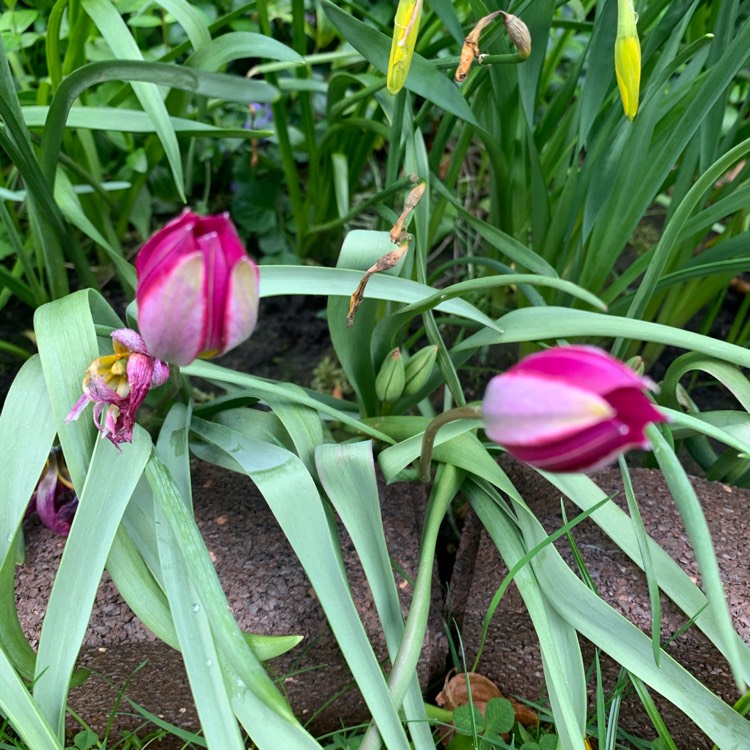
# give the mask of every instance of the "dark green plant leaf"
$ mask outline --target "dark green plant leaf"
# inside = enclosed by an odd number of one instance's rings
[[[486,704],[485,711],[485,719],[486,731],[500,734],[510,732],[515,722],[515,711],[510,701],[503,698],[493,698]]]
[[[415,53],[404,87],[432,102],[443,109],[474,125],[479,126],[470,108],[456,86],[429,61]],[[327,0],[322,0],[323,9],[333,23],[348,42],[382,73],[386,74],[389,62],[391,40],[379,31],[356,19]]]

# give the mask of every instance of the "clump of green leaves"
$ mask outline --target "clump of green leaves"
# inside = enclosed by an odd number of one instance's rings
[[[516,722],[515,710],[511,702],[504,698],[493,698],[486,703],[484,716],[474,703],[457,707],[453,714],[453,718],[456,734],[450,743],[449,750],[491,750],[495,748],[505,748],[518,747],[522,750],[555,750],[558,746],[558,737],[553,734],[546,734],[535,738],[528,730]],[[511,734],[522,743],[509,744],[502,736],[507,736]]]

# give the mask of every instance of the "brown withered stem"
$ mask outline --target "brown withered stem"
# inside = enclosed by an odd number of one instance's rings
[[[454,408],[435,417],[428,425],[423,435],[419,474],[421,483],[428,484],[431,478],[430,470],[434,444],[438,432],[442,426],[458,419],[475,419],[481,417],[481,409],[476,406],[463,406]]]
[[[390,269],[397,265],[403,256],[408,250],[411,237],[404,229],[405,224],[410,214],[414,210],[425,193],[426,187],[426,181],[421,181],[410,191],[406,198],[403,211],[389,233],[391,241],[399,248],[384,255],[372,266],[366,272],[350,299],[350,304],[347,319],[348,326],[352,327],[358,309],[361,304],[368,281],[373,274]]]
[[[458,82],[463,82],[468,75],[472,62],[480,56],[479,43],[479,38],[484,28],[504,12],[502,11],[496,11],[480,19],[476,25],[466,37],[461,52],[459,64],[456,70],[455,79]]]

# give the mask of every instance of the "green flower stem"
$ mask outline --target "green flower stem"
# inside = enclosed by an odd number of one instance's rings
[[[442,426],[452,421],[460,419],[474,419],[481,416],[481,411],[479,407],[465,406],[460,406],[445,412],[439,415],[431,421],[424,432],[420,462],[420,481],[425,484],[429,483],[431,477],[430,472],[433,449],[434,444],[437,433]]]
[[[295,251],[300,252],[308,230],[308,223],[300,188],[300,183],[287,126],[286,109],[287,103],[281,99],[271,105],[282,163],[282,167],[286,181],[286,188],[288,192],[293,214],[297,246]],[[273,37],[268,13],[267,0],[260,0],[257,5],[258,19],[261,31],[265,36]],[[278,87],[278,80],[275,73],[268,73],[266,77],[268,82],[274,87]]]
[[[313,162],[316,146],[315,122],[311,99],[311,93],[307,91],[299,91],[298,98],[300,105],[303,128],[305,135],[309,161]],[[307,51],[307,41],[305,33],[305,0],[292,0],[292,46],[295,51],[304,58]],[[294,71],[296,77],[304,79],[309,78],[310,67],[304,65],[297,65]]]
[[[506,54],[486,55],[481,55],[478,61],[480,65],[503,64],[517,64],[525,61],[528,57],[523,57],[518,53],[504,53]]]
[[[402,640],[389,677],[388,683],[393,703],[397,708],[401,706],[418,662],[426,631],[431,601],[431,586],[439,528],[452,500],[463,482],[464,473],[452,464],[443,464],[439,470],[426,513],[419,564],[411,603]],[[376,725],[370,724],[359,750],[378,750],[381,746],[381,738]]]
[[[392,116],[392,120],[390,124],[390,135],[389,142],[390,146],[388,150],[386,166],[385,185],[391,185],[396,181],[402,165],[402,151],[401,146],[404,114],[406,102],[407,90],[403,89],[395,96]]]

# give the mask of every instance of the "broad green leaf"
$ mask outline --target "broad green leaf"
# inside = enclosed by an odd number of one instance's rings
[[[539,640],[546,683],[552,704],[556,731],[565,750],[584,750],[584,739],[586,715],[586,682],[580,650],[574,629],[558,611],[552,598],[557,594],[540,586],[534,569],[527,565],[517,572],[514,580],[527,608]],[[467,496],[508,567],[513,567],[526,552],[526,546],[515,524],[485,492],[472,482],[466,486]]]
[[[685,471],[676,455],[655,425],[649,425],[646,429],[646,434],[681,517],[691,543],[701,575],[703,587],[706,591],[709,607],[714,617],[723,645],[722,651],[726,656],[739,691],[743,694],[747,689],[748,681],[743,677],[740,653],[736,643],[736,636],[721,580],[719,568],[708,525],[699,501]],[[748,726],[748,738],[750,738],[750,726]]]
[[[389,696],[385,680],[355,607],[339,561],[338,541],[332,538],[329,523],[314,482],[298,457],[282,448],[257,441],[221,426],[195,419],[193,429],[198,436],[215,447],[211,460],[234,470],[241,469],[251,477],[265,498],[296,554],[314,588],[348,664],[357,681],[364,698],[389,748],[406,750],[408,746],[404,732]],[[194,448],[200,457],[207,454],[197,444]],[[294,485],[294,493],[288,490]]]
[[[9,389],[0,417],[0,455],[5,456],[0,479],[0,565],[4,560],[14,545],[15,531],[19,526],[48,456],[56,430],[39,357],[34,355],[22,367]]]
[[[36,750],[62,750],[63,745],[58,739],[43,715],[35,704],[25,685],[19,677],[4,652],[0,648],[0,715],[4,716],[29,748]]]
[[[202,14],[198,9],[185,0],[156,0],[157,4],[173,15],[185,31],[194,49],[198,50],[203,48],[211,42],[210,32]]]
[[[0,418],[0,455],[7,457],[0,475],[0,616],[0,651],[4,650],[11,661],[29,678],[33,675],[35,655],[22,632],[17,614],[14,587],[18,533],[33,491],[45,465],[56,431],[39,357],[35,355],[24,364],[10,387]]]
[[[207,605],[191,582],[191,571],[182,552],[177,530],[173,531],[169,519],[161,509],[164,498],[158,498],[156,505],[156,530],[162,573],[176,631],[201,726],[210,747],[220,747],[229,750],[243,750],[244,746],[233,712],[223,673],[220,656],[215,643],[206,609]],[[172,484],[173,502],[183,502],[176,485]]]
[[[142,106],[153,122],[171,168],[179,195],[185,201],[184,182],[181,158],[176,136],[169,120],[169,116],[158,89],[152,84],[134,83],[132,87]],[[111,49],[115,58],[130,60],[143,60],[142,54],[130,31],[113,4],[108,0],[82,0],[82,7],[92,20]]]
[[[504,344],[525,341],[546,341],[570,337],[619,337],[637,340],[652,341],[695,351],[742,366],[750,367],[750,353],[747,349],[716,339],[689,331],[655,323],[599,313],[549,306],[551,307],[517,309],[500,318],[496,324],[503,328],[503,333],[485,330],[471,336],[456,346],[455,351],[496,344]]]
[[[371,441],[340,445],[332,444],[320,445],[315,452],[315,459],[321,483],[350,536],[359,556],[375,602],[391,660],[395,659],[404,633],[404,626],[399,599],[385,537]],[[405,710],[410,732],[415,743],[423,747],[431,747],[431,731],[427,724],[418,677],[415,672],[405,699]]]
[[[65,709],[70,678],[88,623],[109,550],[126,506],[147,462],[151,449],[151,440],[145,431],[137,427],[131,444],[124,444],[120,453],[109,441],[97,441],[82,491],[78,484],[79,503],[51,593],[40,637],[34,688],[34,697],[41,711],[62,739],[64,728]]]
[[[165,468],[156,455],[152,455],[146,469],[148,480],[160,509],[176,540],[190,581],[199,601],[190,601],[190,606],[198,604],[198,612],[205,612],[210,623],[210,632],[218,651],[219,661],[210,665],[204,664],[205,669],[221,668],[225,685],[234,706],[243,712],[243,722],[260,750],[276,750],[280,744],[293,750],[300,750],[319,747],[298,723],[287,704],[248,647],[247,642],[231,612],[204,541],[188,508]]]
[[[71,109],[65,127],[97,130],[142,133],[155,132],[155,126],[144,111],[121,108],[85,106]],[[184,136],[225,137],[230,138],[252,138],[271,132],[267,130],[259,131],[221,128],[208,123],[176,117],[169,117],[174,132]],[[44,127],[49,110],[48,106],[26,106],[23,110],[26,123],[30,128]],[[264,89],[259,91],[260,97],[275,96],[273,90]],[[116,186],[108,189],[121,189],[129,187],[129,183],[115,183]]]
[[[635,626],[614,610],[578,579],[553,546],[548,545],[532,560],[534,574],[549,602],[564,620],[569,623],[585,637],[614,658],[624,667],[660,693],[692,719],[723,750],[740,750],[750,743],[750,724],[743,717],[704,686],[669,655],[663,652],[658,668],[654,662],[649,638]],[[538,521],[522,503],[513,501],[527,544],[536,545],[547,535]],[[482,499],[473,503],[485,524],[505,519],[502,512],[492,503]],[[502,542],[498,535],[494,535],[495,542]]]
[[[34,327],[42,366],[59,440],[74,484],[78,492],[82,489],[89,461],[94,448],[96,431],[89,409],[77,421],[66,423],[66,417],[82,394],[82,380],[90,363],[102,353],[112,354],[111,340],[98,340],[94,326],[95,322],[115,328],[122,327],[121,322],[99,294],[91,290],[83,290],[38,308],[34,318]]]
[[[228,63],[238,59],[257,58],[277,60],[292,63],[305,64],[304,58],[295,51],[273,38],[252,32],[230,32],[221,35],[193,54],[187,61],[187,65],[203,70],[216,71]]]
[[[653,540],[653,539],[647,538],[656,576],[661,590],[680,607],[688,618],[696,618],[695,623],[721,652],[723,646],[722,636],[712,612],[708,610],[706,596],[673,559]],[[640,556],[638,540],[631,520],[615,503],[607,503],[593,513],[591,517],[630,559],[642,569],[644,564]],[[587,476],[582,474],[552,474],[538,472],[585,512],[608,496]],[[734,639],[740,650],[744,679],[750,678],[750,649],[737,634]],[[668,415],[673,419],[687,425],[699,421],[667,411]]]
[[[261,297],[291,294],[305,294],[350,297],[361,280],[363,272],[348,269],[301,266],[261,266]],[[434,288],[405,279],[386,275],[376,274],[369,279],[364,299],[374,298],[409,304],[416,303],[435,295]],[[477,308],[464,300],[454,298],[434,307],[439,311],[465,318],[488,328],[496,329],[496,323]],[[393,247],[384,231],[378,241],[386,253]],[[362,230],[361,234],[373,234]]]

